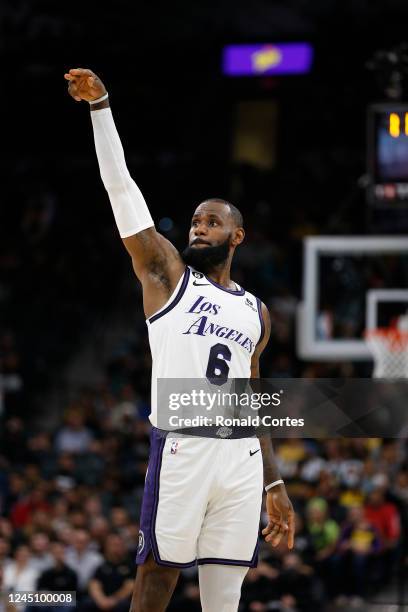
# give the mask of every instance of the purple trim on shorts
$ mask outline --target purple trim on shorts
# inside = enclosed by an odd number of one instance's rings
[[[256,298],[257,304],[258,312],[261,328],[261,333],[257,345],[261,342],[264,336],[265,332],[265,325],[262,314],[262,305],[261,301],[258,297]]]
[[[144,488],[140,522],[140,531],[143,535],[143,549],[137,554],[136,561],[137,564],[144,564],[152,548],[152,519],[157,508],[158,486],[158,478],[160,470],[162,455],[167,433],[153,427],[150,436],[150,455],[147,475]]]
[[[197,561],[195,560],[191,562],[183,563],[172,562],[168,561],[164,561],[160,559],[156,559],[156,556],[154,555],[155,562],[159,565],[162,566],[173,567],[183,569],[192,567],[196,565]]]
[[[160,444],[160,453],[155,468],[154,495],[154,501],[152,521],[150,526],[151,530],[150,536],[151,540],[151,543],[155,560],[160,559],[157,542],[155,535],[155,528],[158,506],[159,497],[160,479],[160,475],[162,462],[163,450],[166,439],[164,436],[163,440]]]
[[[250,561],[239,560],[218,558],[201,558],[197,560],[197,565],[212,564],[228,565],[237,566],[246,566],[252,568],[257,567],[258,563],[259,538],[257,539],[253,555]]]
[[[150,439],[151,446],[150,451],[149,466],[144,491],[140,523],[140,531],[142,531],[144,536],[144,545],[142,551],[137,554],[136,561],[138,565],[145,563],[151,551],[155,562],[159,565],[172,567],[187,568],[196,565],[196,560],[185,563],[179,563],[168,561],[163,561],[160,557],[155,533],[155,529],[159,498],[160,476],[162,462],[163,452],[168,432],[152,427]]]
[[[167,307],[163,310],[151,316],[148,320],[150,324],[163,316],[169,312],[178,304],[185,292],[188,282],[190,274],[190,270],[187,266],[184,273],[183,280],[177,294]]]

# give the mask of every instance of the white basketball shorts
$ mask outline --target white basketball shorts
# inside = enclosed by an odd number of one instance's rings
[[[182,568],[200,564],[222,564],[254,567],[257,563],[258,538],[263,486],[263,466],[262,455],[258,438],[224,439],[196,437],[175,437],[170,433],[152,427],[150,457],[144,492],[141,515],[138,552],[136,561],[139,565],[145,562],[151,551],[157,564]]]

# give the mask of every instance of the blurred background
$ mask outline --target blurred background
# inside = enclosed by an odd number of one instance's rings
[[[366,290],[408,288],[408,247],[371,258],[364,251],[351,256],[347,249],[350,236],[404,238],[408,228],[408,122],[406,29],[408,5],[401,0],[353,0],[222,1],[158,3],[56,3],[45,0],[3,0],[0,9],[0,52],[2,59],[2,190],[0,214],[0,586],[0,590],[45,588],[78,591],[78,610],[104,609],[96,594],[98,584],[107,597],[123,587],[124,598],[113,610],[128,610],[127,591],[135,573],[139,512],[148,457],[150,370],[151,364],[139,286],[118,234],[99,175],[87,105],[75,103],[67,94],[63,74],[70,67],[90,67],[104,80],[132,174],[150,206],[157,227],[181,249],[186,245],[191,213],[201,200],[216,196],[230,200],[243,211],[248,240],[236,255],[233,278],[269,305],[273,335],[261,362],[263,377],[370,377],[374,368],[369,351],[339,352],[332,344],[320,360],[297,328],[299,304],[305,301],[305,239],[346,236],[345,249],[320,264],[315,328],[309,330],[312,340],[363,339]],[[281,471],[297,513],[297,538],[294,552],[261,546],[259,567],[250,571],[243,587],[240,611],[403,610],[407,577],[408,456],[406,439],[356,439],[284,440],[274,443]],[[201,610],[195,568],[184,571],[169,611],[177,612]],[[12,610],[2,599],[0,610]]]

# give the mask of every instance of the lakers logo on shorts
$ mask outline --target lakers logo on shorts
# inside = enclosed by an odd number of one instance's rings
[[[141,554],[145,546],[145,539],[144,534],[142,530],[139,530],[138,543],[138,554]]]
[[[217,430],[216,435],[224,439],[230,437],[233,432],[233,431],[231,428],[224,426],[222,427],[221,427]]]

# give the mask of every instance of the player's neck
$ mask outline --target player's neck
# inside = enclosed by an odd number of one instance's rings
[[[219,265],[214,267],[211,271],[207,272],[206,276],[208,277],[219,285],[228,289],[235,289],[234,283],[231,280],[230,275],[230,271],[231,263],[228,259],[228,262]]]

